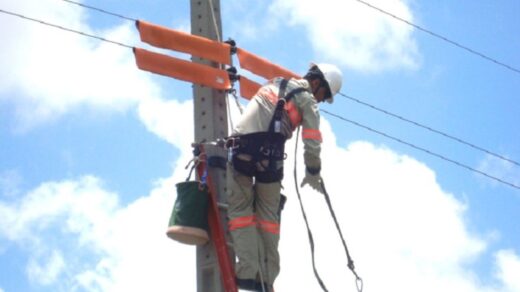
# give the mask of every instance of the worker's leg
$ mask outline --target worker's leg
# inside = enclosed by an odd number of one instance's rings
[[[279,181],[274,182],[256,182],[255,186],[255,190],[257,194],[256,205],[256,210],[259,232],[262,239],[262,260],[263,258],[262,269],[263,281],[271,286],[279,273],[279,260],[278,245],[280,233],[280,218],[279,213],[281,182]]]
[[[229,228],[232,237],[235,254],[238,258],[238,262],[235,268],[237,277],[241,279],[251,279],[256,280],[259,266],[258,253],[256,221],[255,215],[253,211],[253,206],[254,196],[251,177],[244,175],[237,171],[230,165],[228,165],[227,172],[228,204]]]

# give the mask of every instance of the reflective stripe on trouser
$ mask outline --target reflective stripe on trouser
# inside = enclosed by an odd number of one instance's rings
[[[233,240],[235,254],[238,260],[235,267],[237,278],[260,280],[259,267],[261,265],[263,281],[272,285],[279,272],[279,263],[278,244],[279,240],[280,220],[278,213],[281,186],[281,182],[267,183],[256,182],[253,186],[253,179],[234,170],[232,166],[228,164],[227,173],[228,201],[229,207],[228,211],[230,232]],[[255,224],[250,224],[253,217]]]

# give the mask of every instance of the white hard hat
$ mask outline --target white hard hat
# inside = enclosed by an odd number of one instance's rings
[[[337,66],[330,64],[322,63],[316,64],[312,62],[310,67],[317,66],[319,70],[323,73],[324,77],[328,84],[331,92],[331,98],[325,100],[329,103],[333,103],[334,96],[340,91],[342,84],[342,73]]]

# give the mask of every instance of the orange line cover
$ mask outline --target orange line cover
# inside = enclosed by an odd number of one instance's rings
[[[138,48],[134,48],[134,52],[138,68],[147,71],[158,74],[175,78],[181,80],[195,83],[217,89],[226,90],[231,88],[231,84],[228,73],[229,72],[208,66],[156,53]]]
[[[231,63],[231,56],[230,54],[231,46],[228,44],[216,41],[206,38],[186,33],[176,30],[139,20],[135,23],[140,34],[141,41],[160,48],[169,49],[190,54],[196,56],[220,63],[230,65]]]
[[[258,91],[260,89],[261,85],[241,75],[239,80],[240,86],[240,95],[246,99],[250,100]]]
[[[300,76],[288,70],[265,59],[251,53],[241,48],[237,48],[237,53],[241,68],[245,69],[255,74],[263,77],[269,80],[275,77],[294,78],[300,78]]]

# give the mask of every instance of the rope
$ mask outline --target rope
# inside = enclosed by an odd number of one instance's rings
[[[258,264],[260,281],[260,285],[261,291],[258,292],[268,292],[264,284],[264,279],[262,269],[263,271],[262,260],[260,250],[260,246],[258,249],[258,257],[259,261]],[[258,243],[260,240],[260,234],[256,233],[256,239]],[[261,244],[264,246],[264,254],[265,252],[265,245]],[[267,266],[266,269],[267,271]]]
[[[305,223],[307,230],[309,241],[311,252],[312,263],[313,269],[314,274],[319,284],[323,291],[328,292],[328,291],[321,278],[316,268],[315,261],[314,248],[314,244],[313,235],[309,225],[305,210],[304,209],[301,197],[299,190],[297,175],[297,147],[299,139],[300,127],[298,127],[296,138],[295,148],[294,163],[294,180],[296,188],[296,191],[298,198],[301,210]]]
[[[325,188],[325,186],[323,178],[322,177],[320,182],[324,195],[330,212],[335,224],[337,230],[339,234],[346,254],[348,262],[348,267],[352,272],[356,278],[356,285],[358,292],[362,292],[363,288],[363,281],[359,276],[355,270],[354,262],[351,257],[347,246],[343,235],[331,203],[330,198]]]
[[[240,114],[243,114],[244,109],[242,105],[240,104],[238,96],[235,89],[231,90],[230,92],[233,96],[235,100],[236,105],[239,110]]]
[[[225,98],[227,110],[227,115],[231,130],[233,130],[234,129],[233,122],[231,115],[230,98],[229,93],[227,93]]]
[[[218,26],[216,17],[213,2],[213,0],[208,0],[208,2],[211,12],[213,25],[214,25],[215,32],[217,39],[217,41],[221,41],[220,31],[219,30],[219,26]]]
[[[315,265],[314,246],[314,242],[312,232],[309,226],[307,217],[303,205],[299,189],[297,175],[297,148],[299,140],[300,128],[299,126],[296,136],[294,161],[294,179],[298,198],[303,217],[305,222],[308,234],[311,251],[311,255],[314,274],[319,283],[321,287],[324,291],[328,292],[317,270]],[[330,212],[335,224],[337,230],[339,234],[347,257],[348,262],[347,266],[352,272],[356,278],[356,287],[358,292],[363,292],[363,280],[359,276],[355,270],[354,263],[351,257],[342,232],[331,204],[330,198],[325,188],[323,179],[321,179],[320,183]]]

